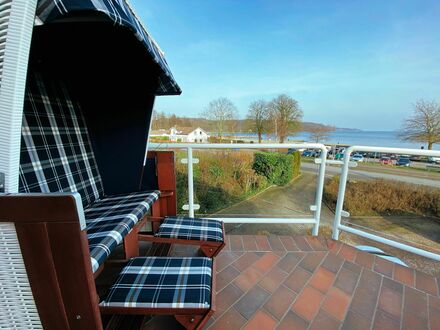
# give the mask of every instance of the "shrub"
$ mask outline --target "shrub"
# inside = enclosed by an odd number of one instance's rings
[[[260,175],[266,177],[268,182],[277,185],[284,185],[290,182],[291,180],[299,175],[300,165],[300,156],[298,151],[291,154],[284,154],[272,152],[257,152],[254,156],[254,161],[252,167],[255,172]]]
[[[200,159],[199,164],[194,166],[194,201],[202,206],[197,213],[210,214],[246,198],[251,195],[256,193],[267,187],[267,182],[266,178],[258,174],[252,169],[253,159],[253,153],[248,151],[195,151],[193,156]],[[178,159],[176,163],[177,197],[177,202],[179,213],[182,209],[182,206],[187,203],[188,194],[187,187],[187,165],[181,164]],[[185,153],[177,152],[177,159],[186,157]]]
[[[347,181],[344,203],[344,209],[352,215],[357,216],[412,215],[426,215],[440,217],[440,192],[430,187],[417,185],[413,185],[389,180],[380,179],[368,181]],[[339,183],[339,177],[335,176],[326,183],[323,196],[324,200],[330,207],[335,208],[337,199]]]

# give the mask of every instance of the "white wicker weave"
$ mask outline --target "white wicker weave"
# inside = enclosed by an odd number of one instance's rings
[[[0,223],[0,329],[42,329],[42,327],[37,309],[34,300],[22,256],[14,224],[12,223]]]
[[[5,188],[6,192],[17,192],[18,188],[19,163],[20,147],[21,129],[24,95],[31,39],[37,0],[0,0],[0,68],[1,72],[0,83],[0,172],[5,173]]]

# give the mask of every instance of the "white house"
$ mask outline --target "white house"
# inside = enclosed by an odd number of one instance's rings
[[[178,129],[174,127],[170,129],[170,141],[177,142],[203,143],[207,143],[209,138],[209,136],[206,131],[199,127],[193,130],[192,128],[184,128]]]

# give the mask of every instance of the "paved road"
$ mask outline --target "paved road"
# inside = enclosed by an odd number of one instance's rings
[[[413,184],[424,185],[433,187],[440,188],[440,181],[432,178],[426,178],[418,177],[416,173],[412,174],[407,172],[400,172],[396,171],[396,174],[384,173],[364,169],[360,170],[353,168],[351,168],[349,172],[349,178],[366,179],[385,179],[399,181],[408,183]],[[301,162],[301,169],[303,172],[316,173],[318,168],[318,165],[311,163]],[[341,167],[331,166],[326,166],[326,176],[331,177],[341,172]]]

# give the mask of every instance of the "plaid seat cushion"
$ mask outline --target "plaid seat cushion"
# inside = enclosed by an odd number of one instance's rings
[[[156,236],[163,238],[171,238],[193,240],[206,241],[223,242],[223,233],[222,222],[216,220],[199,218],[179,217],[166,217],[160,226]]]
[[[212,276],[212,260],[208,258],[201,258],[197,257],[189,258],[161,257],[141,257],[132,259],[122,271],[115,283],[110,289],[109,293],[105,300],[100,303],[101,306],[120,307],[157,308],[196,308],[209,309],[211,304]]]
[[[94,273],[116,247],[130,231],[139,220],[143,218],[160,195],[160,191],[147,191],[145,192],[138,192],[125,195],[107,197],[95,203],[90,207],[84,210],[86,221],[86,226],[93,272]]]
[[[71,93],[62,82],[45,77],[38,73],[29,74],[26,87],[22,128],[20,163],[19,180],[19,192],[27,193],[32,192],[80,192],[84,208],[93,203],[104,195],[103,186],[84,119],[79,105],[72,97]]]

